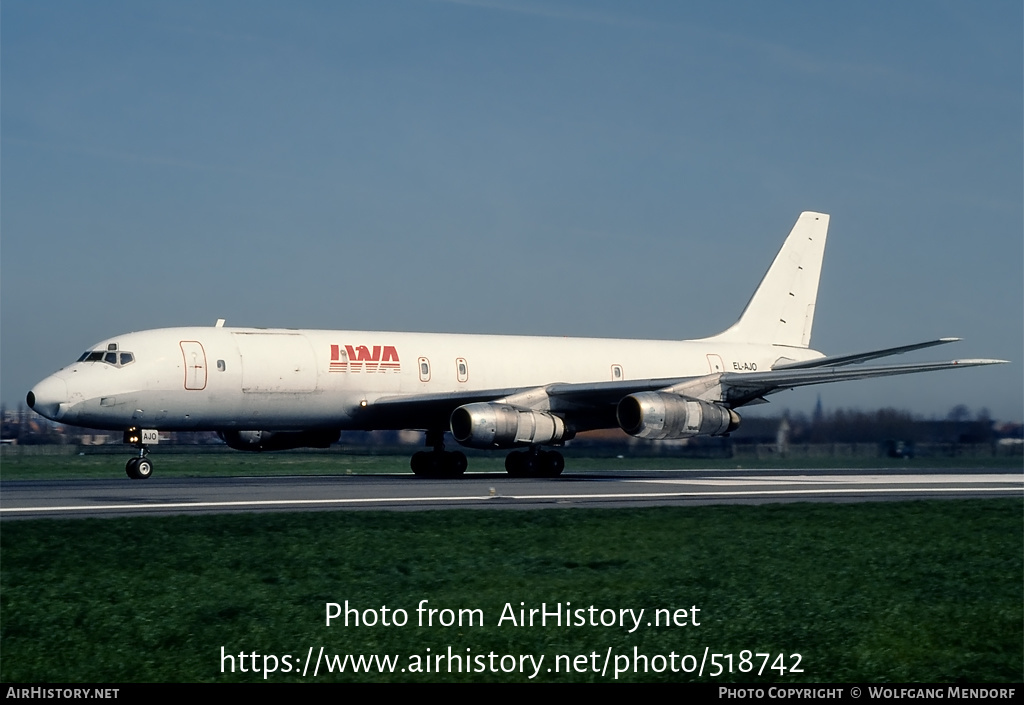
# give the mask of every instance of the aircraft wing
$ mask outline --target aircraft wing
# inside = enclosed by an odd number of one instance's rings
[[[844,366],[852,363],[833,364],[829,366],[801,367],[787,367],[761,372],[740,373],[732,372],[722,373],[719,382],[722,392],[721,401],[732,407],[736,407],[777,391],[810,385],[948,369],[1005,363],[1005,360],[982,359],[965,359],[942,362],[933,362],[861,367],[851,369]]]
[[[1003,363],[1008,361],[988,359],[972,359],[849,368],[855,356],[843,356],[835,358],[821,358],[811,361],[806,366],[792,365],[761,372],[726,372],[686,378],[639,380],[610,383],[570,384],[554,384],[544,388],[549,396],[564,403],[593,406],[617,404],[623,396],[642,391],[660,391],[692,398],[723,403],[731,408],[742,406],[775,392],[802,386],[852,380]],[[918,345],[892,349],[900,352],[917,349]],[[880,356],[878,351],[874,353],[864,353],[862,360]],[[919,345],[925,347],[942,343],[932,342]],[[827,360],[824,366],[815,366],[823,360]]]
[[[624,396],[640,392],[657,391],[723,404],[732,409],[751,403],[763,403],[766,395],[779,391],[809,385],[1003,363],[1008,361],[991,359],[971,359],[875,366],[858,366],[865,361],[947,343],[958,339],[944,338],[922,343],[855,354],[819,358],[805,362],[782,363],[767,371],[715,373],[703,376],[581,383],[555,383],[539,387],[484,390],[424,395],[386,397],[370,402],[360,414],[370,428],[393,428],[446,429],[452,412],[462,405],[479,402],[500,402],[521,408],[551,411],[570,420],[578,430],[615,427],[615,407]]]

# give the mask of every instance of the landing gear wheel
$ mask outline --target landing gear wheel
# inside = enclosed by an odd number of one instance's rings
[[[426,476],[427,472],[428,462],[427,453],[423,451],[419,451],[412,455],[410,463],[411,468],[414,474],[418,476]]]
[[[147,457],[133,457],[127,461],[125,468],[127,476],[132,479],[148,479],[152,476],[153,470],[153,464]]]
[[[541,460],[540,475],[543,477],[549,477],[551,478],[560,476],[565,466],[564,458],[561,453],[554,451],[542,452],[540,459]]]
[[[410,465],[413,471],[417,476],[431,478],[451,478],[458,477],[464,474],[468,466],[466,455],[459,451],[449,452],[436,450],[431,452],[419,451],[411,457]]]
[[[152,476],[153,470],[153,463],[147,458],[138,458],[135,467],[136,474],[134,479],[148,479]]]
[[[505,461],[505,467],[507,472],[510,477],[528,477],[528,470],[525,461],[528,455],[526,452],[518,451],[513,451],[508,454]]]
[[[423,477],[434,477],[438,476],[438,468],[439,464],[436,452],[417,451],[411,458],[410,465],[415,475]]]
[[[515,451],[508,454],[505,461],[506,472],[512,477],[558,477],[564,469],[565,465],[564,457],[558,451]]]
[[[460,451],[454,451],[449,454],[448,468],[451,476],[456,477],[463,475],[468,467],[468,461],[464,453]]]

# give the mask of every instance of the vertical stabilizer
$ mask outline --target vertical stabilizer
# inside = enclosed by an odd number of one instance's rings
[[[800,216],[781,249],[736,323],[723,333],[708,339],[716,341],[762,343],[805,348],[809,347],[816,299],[830,215],[813,212],[803,212]]]

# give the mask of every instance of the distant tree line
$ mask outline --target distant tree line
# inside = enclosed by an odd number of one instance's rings
[[[998,439],[1001,433],[1009,430],[991,420],[987,409],[983,409],[973,416],[965,406],[959,404],[943,420],[915,418],[909,411],[887,408],[871,411],[848,409],[838,409],[828,412],[818,412],[811,416],[800,413],[784,415],[789,424],[789,440],[793,443],[882,443],[892,440],[917,443],[988,443]],[[751,423],[745,437],[743,426],[736,432],[737,440],[759,437],[765,442],[776,436],[780,418],[764,419],[765,424]],[[1020,435],[1020,424],[1012,425]]]

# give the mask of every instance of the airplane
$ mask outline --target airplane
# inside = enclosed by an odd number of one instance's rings
[[[504,466],[510,476],[557,477],[566,464],[557,448],[584,430],[619,428],[637,438],[658,440],[727,435],[741,424],[736,408],[765,401],[768,394],[805,385],[1003,363],[989,358],[864,367],[863,362],[957,341],[951,337],[849,355],[827,356],[809,347],[829,218],[825,213],[803,212],[736,323],[716,336],[684,341],[571,338],[393,332],[228,328],[220,318],[214,327],[180,327],[128,333],[97,343],[72,364],[37,383],[27,395],[28,406],[48,419],[75,426],[124,431],[124,441],[138,450],[124,468],[131,479],[148,479],[154,471],[149,452],[162,431],[216,431],[231,449],[267,451],[305,447],[324,448],[339,439],[342,430],[421,429],[429,449],[412,455],[411,470],[421,477],[454,477],[464,474],[468,463],[464,452],[444,450],[445,433],[468,448],[509,450]]]

